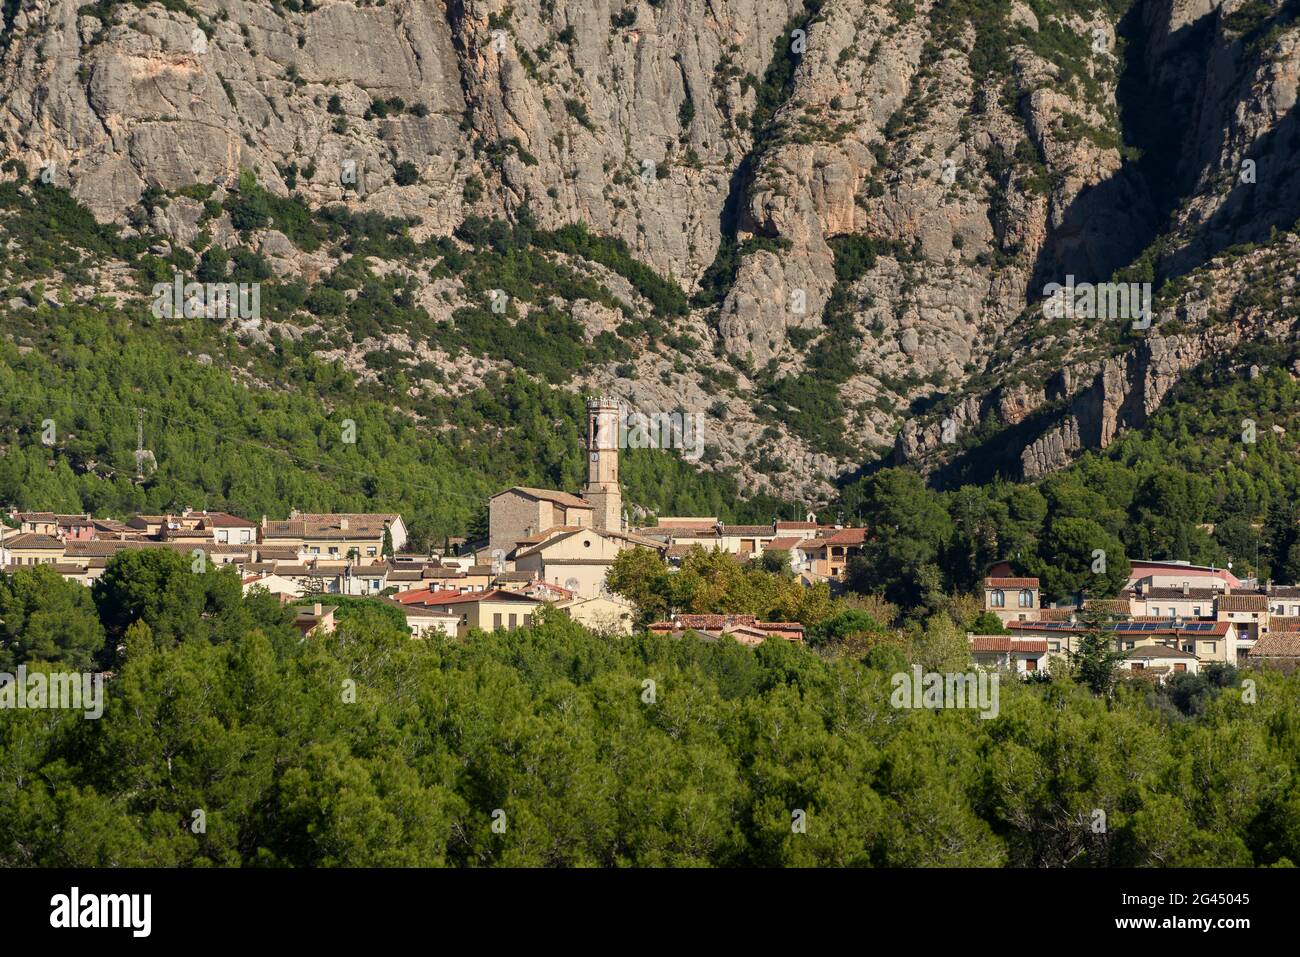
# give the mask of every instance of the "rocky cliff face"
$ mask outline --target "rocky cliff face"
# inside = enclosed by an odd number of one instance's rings
[[[580,386],[613,389],[642,402],[690,402],[712,411],[719,463],[741,466],[749,487],[815,497],[875,449],[893,443],[895,459],[938,469],[979,429],[1016,427],[1021,471],[1035,476],[1143,421],[1183,371],[1246,336],[1279,334],[1263,317],[1232,317],[1234,333],[1161,334],[1165,317],[1193,307],[1163,302],[1153,331],[1140,341],[1098,335],[1098,325],[1047,319],[1039,307],[1045,284],[1103,280],[1138,261],[1138,278],[1191,276],[1235,243],[1262,241],[1300,216],[1295,106],[1300,42],[1293,3],[1234,0],[1008,0],[1004,3],[801,0],[457,0],[365,2],[350,0],[169,0],[152,3],[10,0],[0,50],[0,151],[64,184],[102,220],[141,224],[141,202],[159,192],[176,197],[165,208],[146,203],[148,225],[178,243],[238,241],[225,216],[205,223],[202,202],[178,194],[199,183],[234,189],[244,168],[274,193],[416,219],[418,236],[446,236],[468,215],[514,218],[525,205],[546,229],[581,221],[700,298],[679,326],[701,344],[695,353],[649,347],[633,366],[581,369]],[[767,397],[826,389],[844,441],[832,445],[802,424],[799,409]],[[305,252],[271,229],[259,241],[280,272],[312,279],[331,267],[330,252]],[[465,294],[430,282],[419,299],[436,319],[447,316]],[[578,317],[595,332],[611,322],[593,305]],[[870,239],[873,254],[851,269],[852,241]],[[763,472],[758,457],[786,463],[785,472]],[[733,369],[736,385],[701,375]]]

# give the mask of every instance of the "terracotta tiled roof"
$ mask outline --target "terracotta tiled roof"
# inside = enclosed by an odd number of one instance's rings
[[[340,518],[345,518],[353,522],[358,522],[370,525],[396,522],[401,516],[397,513],[295,513],[291,518],[305,521],[319,523],[328,523],[335,522]]]
[[[277,539],[282,538],[312,540],[347,539],[373,539],[383,536],[384,524],[380,521],[364,521],[362,516],[354,520],[347,516],[328,516],[325,521],[299,518],[283,521],[270,521],[262,531],[263,539]],[[349,527],[342,529],[342,522],[346,518]]]
[[[1039,588],[1039,579],[1035,578],[997,578],[989,577],[984,580],[984,584],[986,588],[1026,588],[1035,589]]]
[[[3,545],[8,548],[64,549],[64,543],[51,536],[35,533],[25,533],[4,540]]]
[[[520,493],[533,498],[553,502],[569,508],[593,509],[592,505],[580,498],[569,493],[561,491],[529,487],[516,486],[496,494],[503,495],[511,492]]]
[[[1219,611],[1234,612],[1264,612],[1268,610],[1268,598],[1263,595],[1234,595],[1223,595],[1217,599],[1217,606]]]
[[[719,630],[729,624],[743,624],[754,625],[758,619],[753,615],[691,614],[677,615],[673,620],[654,623],[650,626],[651,630],[671,630],[675,628],[697,630]]]
[[[393,598],[402,605],[413,604],[423,604],[438,603],[454,597],[458,597],[462,593],[457,590],[418,589],[400,593]]]
[[[257,545],[257,550],[260,558],[264,560],[282,560],[297,561],[299,552],[298,547],[286,546],[273,546]]]
[[[650,625],[650,631],[667,632],[691,630],[705,632],[718,632],[735,627],[753,627],[770,633],[803,635],[804,626],[797,622],[769,622],[759,621],[754,615],[740,614],[683,614],[675,617],[670,621],[661,621]]]
[[[257,527],[258,523],[223,512],[205,513],[201,521],[208,527],[228,527],[251,528]]]
[[[479,592],[457,593],[455,597],[423,602],[423,604],[440,605],[471,603],[485,601],[507,601],[526,602],[540,604],[540,600],[514,592],[498,589],[491,589],[486,591]]]
[[[1151,600],[1177,600],[1181,599],[1196,600],[1209,600],[1223,595],[1223,588],[1197,587],[1189,587],[1186,596],[1180,587],[1155,587],[1143,590],[1142,597]]]
[[[1062,622],[1069,621],[1071,617],[1077,615],[1078,611],[1073,608],[1041,608],[1036,610],[1038,611],[1038,621]]]
[[[560,525],[550,527],[538,533],[525,537],[516,540],[516,545],[534,545],[543,542],[552,536],[557,534],[581,530],[582,526],[572,526]]]
[[[1300,633],[1289,632],[1285,633],[1270,633],[1260,637],[1248,652],[1248,656],[1254,658],[1258,657],[1265,658],[1279,657],[1292,658],[1300,658]]]
[[[971,650],[977,652],[1008,652],[1045,653],[1047,649],[1047,643],[1045,639],[1035,639],[1019,638],[1012,636],[971,636],[970,641]]]
[[[1098,611],[1103,613],[1129,615],[1131,611],[1131,603],[1128,598],[1121,599],[1087,599],[1084,604],[1085,609]]]
[[[867,532],[866,528],[845,528],[836,531],[825,539],[826,544],[836,546],[845,546],[862,545],[865,541]]]
[[[1271,632],[1300,632],[1300,617],[1275,615],[1270,617],[1269,627]]]

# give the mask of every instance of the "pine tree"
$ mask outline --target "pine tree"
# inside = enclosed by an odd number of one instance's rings
[[[1114,685],[1116,668],[1123,655],[1114,649],[1115,639],[1102,614],[1094,609],[1088,609],[1086,603],[1079,617],[1087,630],[1080,639],[1078,651],[1070,653],[1070,661],[1075,677],[1098,695],[1108,695]]]

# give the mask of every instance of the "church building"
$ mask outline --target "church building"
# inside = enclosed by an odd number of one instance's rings
[[[519,545],[552,532],[590,528],[621,534],[625,532],[619,472],[619,429],[621,412],[618,400],[610,397],[590,398],[587,404],[587,477],[580,495],[556,490],[517,486],[498,493],[489,499],[489,549],[503,558]]]

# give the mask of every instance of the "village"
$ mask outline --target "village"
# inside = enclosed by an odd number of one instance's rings
[[[659,516],[653,525],[629,527],[619,477],[620,403],[611,397],[588,400],[586,481],[578,493],[516,485],[490,497],[488,536],[477,541],[453,540],[446,549],[425,554],[405,551],[408,534],[400,513],[290,513],[286,519],[250,519],[223,512],[185,508],[174,514],[138,515],[123,520],[10,509],[0,542],[0,572],[46,564],[67,580],[90,587],[115,555],[131,549],[170,548],[191,557],[195,571],[230,565],[241,575],[244,593],[262,589],[295,606],[296,624],[304,634],[333,631],[336,607],[328,596],[369,597],[400,610],[413,637],[528,627],[545,604],[599,633],[631,635],[637,614],[633,604],[607,587],[606,577],[620,554],[629,549],[651,550],[673,568],[696,548],[719,551],[747,563],[772,552],[788,555],[789,571],[806,587],[822,582],[841,592],[848,565],[864,548],[870,529],[820,523],[815,516],[763,525],[728,525],[711,516]],[[994,563],[983,580],[983,608],[1003,623],[1002,634],[967,634],[973,665],[1028,676],[1049,672],[1078,650],[1083,637],[1099,626],[1111,633],[1120,668],[1161,680],[1175,673],[1197,673],[1210,664],[1277,667],[1290,672],[1300,663],[1300,587],[1241,581],[1228,569],[1154,560],[1135,562],[1119,597],[1043,605],[1037,578],[1015,577],[1009,562]],[[730,637],[750,647],[771,638],[803,643],[806,629],[798,622],[763,621],[752,615],[678,614],[648,626],[652,633]]]

